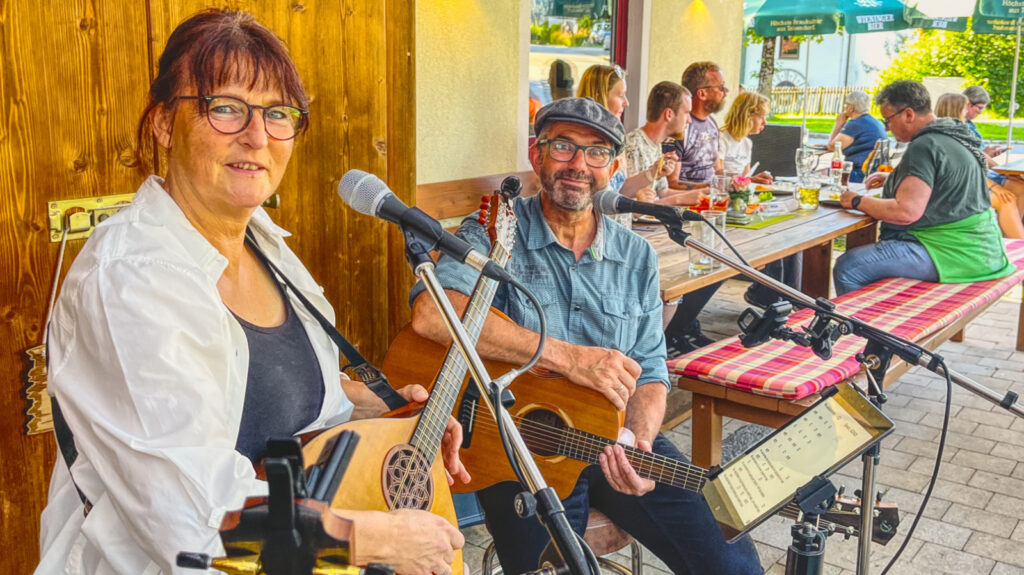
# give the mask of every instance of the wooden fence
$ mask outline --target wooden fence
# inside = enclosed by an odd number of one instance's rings
[[[807,88],[807,102],[806,115],[811,116],[834,116],[839,113],[848,94],[855,91],[868,91],[866,86],[849,86],[843,87],[819,86]],[[771,100],[772,114],[801,114],[804,101],[804,87],[776,87],[772,89]]]

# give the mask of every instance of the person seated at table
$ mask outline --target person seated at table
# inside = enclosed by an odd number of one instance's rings
[[[745,174],[749,171],[753,144],[748,135],[761,133],[766,128],[766,119],[770,111],[769,99],[757,92],[744,92],[739,94],[733,102],[726,116],[724,124],[719,131],[718,152],[723,162],[724,174]],[[773,182],[772,174],[766,170],[750,176],[754,183],[767,185]]]
[[[620,118],[629,104],[626,95],[626,73],[619,66],[595,65],[585,69],[579,85],[578,97],[590,98],[610,111],[616,118]],[[650,201],[657,196],[650,187],[652,180],[651,176],[627,166],[624,156],[618,158],[618,167],[608,184],[611,189],[627,197],[644,201]],[[676,157],[673,153],[656,171],[661,177],[674,172]],[[612,219],[628,228],[632,225],[632,214],[613,214]]]
[[[674,152],[663,153],[662,145],[672,137],[683,134],[690,121],[691,96],[686,88],[674,82],[664,81],[655,85],[650,91],[647,102],[646,123],[627,134],[624,154],[627,171],[645,178],[654,194],[645,197],[637,196],[639,200],[670,205],[686,206],[699,203],[700,190],[677,191],[670,188],[667,177],[675,172],[678,155]]]
[[[130,205],[97,227],[72,265],[53,311],[48,340],[49,388],[78,450],[72,469],[58,456],[41,520],[39,574],[182,574],[175,561],[181,551],[224,555],[218,530],[225,512],[242,508],[246,498],[268,493],[254,468],[264,455],[268,438],[286,437],[384,413],[385,403],[361,382],[351,381],[339,370],[339,350],[311,312],[269,269],[276,268],[331,322],[335,315],[321,288],[285,242],[286,232],[275,225],[260,205],[279,188],[297,140],[308,124],[310,101],[284,43],[247,13],[209,10],[186,19],[170,34],[148,93],[150,99],[137,127],[137,159],[143,167],[156,156],[150,142],[158,144],[166,178],[151,175],[142,183]],[[335,510],[355,522],[352,542],[355,563],[384,562],[403,573],[446,573],[464,539],[456,527],[437,515],[413,509],[390,512]],[[449,449],[448,470],[468,482],[454,449]],[[399,391],[406,399],[425,400],[427,392],[417,384]],[[461,427],[450,419],[445,445],[460,443]]]
[[[870,98],[864,91],[853,91],[846,96],[843,110],[837,117],[826,148],[830,151],[834,150],[836,142],[840,143],[845,160],[852,162],[853,166],[849,178],[849,182],[860,183],[864,180],[863,164],[879,139],[887,138],[886,131],[882,123],[870,115]]]
[[[1016,239],[1024,238],[1024,223],[1022,223],[1018,197],[1011,190],[988,178],[987,183],[990,190],[990,201],[997,214],[998,223],[1004,237]],[[936,100],[935,115],[940,118],[946,117],[955,119],[962,122],[966,122],[966,114],[970,104],[966,95],[953,93],[944,93]],[[1006,181],[1002,177],[1000,181]],[[989,162],[993,161],[988,157]]]
[[[661,306],[657,254],[643,238],[612,223],[593,209],[593,195],[607,186],[623,144],[624,132],[621,122],[606,109],[585,97],[556,101],[537,112],[538,137],[528,154],[541,186],[538,195],[514,200],[517,219],[515,256],[509,262],[510,269],[544,304],[549,335],[538,366],[560,373],[572,384],[595,390],[626,415],[622,438],[632,436],[638,448],[683,461],[684,457],[660,431],[669,387],[664,341],[660,329]],[[571,527],[582,536],[590,507],[597,508],[661,559],[674,574],[761,575],[757,552],[748,536],[727,544],[703,496],[638,476],[620,445],[606,447],[599,456],[599,464],[584,469],[571,495],[563,502]],[[512,500],[523,488],[516,482],[503,482],[477,492],[504,572],[512,574],[535,570],[549,537],[535,517],[518,517]],[[479,339],[477,348],[483,357],[519,364],[529,359],[539,343],[538,314],[521,293],[502,283],[493,304],[511,319],[489,314]],[[412,327],[422,336],[444,344],[450,343],[448,331],[430,298],[419,283],[409,295],[413,302]],[[444,256],[437,264],[437,275],[456,308],[464,309],[479,273]],[[486,253],[490,241],[485,227],[467,217],[456,234]]]
[[[985,178],[986,162],[978,140],[964,124],[948,118],[938,118],[933,114],[928,90],[919,81],[895,81],[884,87],[875,98],[887,126],[897,141],[908,143],[905,153],[893,172],[872,174],[864,181],[868,190],[883,184],[882,198],[863,196],[851,190],[844,191],[840,199],[844,208],[859,210],[881,221],[879,243],[850,249],[837,260],[833,275],[837,294],[841,295],[883,278],[902,277],[941,283],[970,282],[1004,277],[1016,269],[1008,260],[990,201]]]

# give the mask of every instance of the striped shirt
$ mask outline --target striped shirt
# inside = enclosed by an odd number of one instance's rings
[[[644,239],[601,215],[598,230],[593,243],[578,261],[573,252],[558,242],[544,217],[539,196],[516,199],[517,231],[508,270],[531,290],[543,306],[550,336],[573,344],[616,349],[638,362],[643,370],[637,385],[655,382],[668,386],[665,340],[662,330],[662,306],[656,253]],[[498,289],[493,304],[518,324],[533,331],[539,331],[538,317],[528,298],[503,283]],[[470,296],[479,274],[474,269],[443,256],[437,264],[437,275],[443,286]],[[474,215],[464,220],[456,234],[484,253],[489,251],[490,242],[485,228],[478,223]],[[425,289],[419,282],[411,292],[410,301]]]

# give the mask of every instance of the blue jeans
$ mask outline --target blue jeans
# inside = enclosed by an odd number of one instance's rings
[[[881,279],[892,277],[903,277],[933,282],[939,282],[938,273],[931,258],[923,245],[913,241],[887,240],[873,244],[862,246],[849,250],[837,259],[833,273],[833,278],[837,295],[842,295]]]
[[[642,497],[626,495],[616,491],[608,484],[599,466],[593,464],[583,471],[572,493],[563,502],[570,525],[580,535],[584,534],[590,506],[595,507],[657,556],[676,574],[759,575],[763,573],[754,544],[747,535],[730,545],[725,541],[703,496],[697,493],[661,484]],[[520,520],[513,510],[513,497],[522,490],[518,483],[505,482],[480,491],[478,495],[504,572],[513,575],[538,568],[538,559],[550,538],[535,516]],[[685,462],[685,457],[660,433],[652,444],[654,452]]]

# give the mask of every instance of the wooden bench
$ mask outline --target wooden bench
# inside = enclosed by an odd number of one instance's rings
[[[457,227],[462,218],[476,211],[479,207],[481,197],[489,195],[499,188],[505,177],[512,175],[518,176],[523,185],[521,196],[526,196],[537,194],[540,188],[539,179],[533,171],[525,171],[417,185],[415,205],[439,221],[447,228]]]
[[[809,350],[788,342],[772,341],[751,349],[745,349],[735,336],[669,362],[670,372],[679,375],[677,386],[693,393],[693,463],[706,468],[721,462],[722,417],[726,416],[773,427],[781,426],[814,402],[822,388],[856,377],[861,369],[854,356],[863,349],[865,341],[857,336],[844,336],[835,344],[833,357],[826,361],[819,359]],[[962,335],[964,327],[1012,288],[1024,281],[1024,240],[1007,241],[1007,252],[1018,268],[1015,273],[1002,279],[966,284],[938,284],[902,278],[890,278],[837,298],[837,311],[856,318],[934,350],[944,342]],[[886,376],[885,384],[890,384],[911,367],[895,359]],[[1017,350],[1024,351],[1024,307],[1023,303],[1018,315]],[[809,310],[800,310],[789,319],[789,326],[805,325],[812,315]],[[950,363],[951,369],[956,369],[956,360]]]

